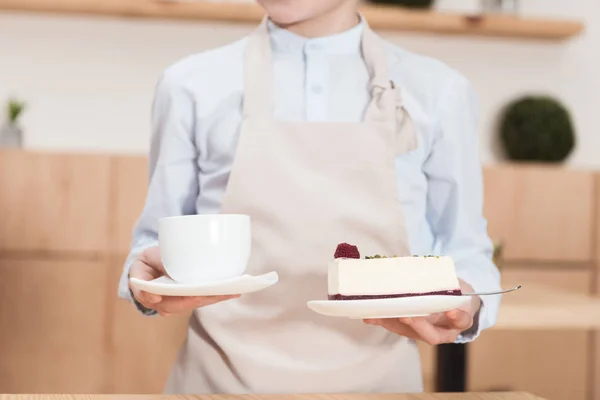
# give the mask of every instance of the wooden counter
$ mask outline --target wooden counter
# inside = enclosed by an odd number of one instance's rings
[[[346,395],[342,394],[330,395],[321,394],[317,395],[222,395],[200,396],[190,396],[132,395],[97,395],[93,396],[89,395],[85,396],[71,395],[0,395],[0,400],[127,400],[125,399],[144,400],[542,400],[541,398],[528,393],[517,392],[513,393],[471,393],[439,394],[430,393],[410,394],[398,394]]]

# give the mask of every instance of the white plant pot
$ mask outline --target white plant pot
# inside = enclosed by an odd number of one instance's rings
[[[21,148],[23,144],[23,137],[21,129],[17,126],[13,124],[4,124],[0,129],[0,147]]]
[[[513,14],[518,12],[519,0],[481,0],[482,10],[483,13],[500,13]]]

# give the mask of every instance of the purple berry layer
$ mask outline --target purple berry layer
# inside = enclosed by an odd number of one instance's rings
[[[463,295],[460,289],[455,290],[439,291],[423,293],[406,293],[400,294],[378,295],[349,295],[333,294],[328,296],[328,300],[355,300],[378,299],[410,297],[425,296],[438,295],[459,296]]]

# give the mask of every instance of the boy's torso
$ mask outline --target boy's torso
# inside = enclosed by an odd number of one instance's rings
[[[245,38],[229,45],[190,56],[171,66],[164,74],[170,85],[170,90],[178,93],[173,99],[182,99],[182,107],[192,107],[194,115],[193,141],[197,150],[199,195],[196,200],[197,213],[218,213],[224,195],[234,158],[242,120],[243,88],[243,58],[247,42]],[[314,48],[309,40],[299,49],[274,49],[273,58],[275,119],[286,121],[327,122],[360,122],[370,99],[368,91],[369,74],[359,51],[324,52],[323,46]],[[457,72],[437,61],[411,53],[389,44],[389,61],[391,78],[402,90],[402,95],[416,127],[419,143],[418,149],[397,157],[398,195],[403,204],[412,249],[415,254],[432,252],[433,236],[426,221],[427,180],[422,167],[429,154],[439,128],[436,124],[443,98],[456,79],[462,78]]]

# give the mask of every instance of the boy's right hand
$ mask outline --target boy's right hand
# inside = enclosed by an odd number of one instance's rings
[[[198,308],[214,304],[223,301],[239,297],[239,295],[215,296],[184,297],[180,296],[164,296],[153,294],[139,290],[130,285],[131,290],[136,300],[147,308],[156,310],[162,316],[168,316],[174,314],[183,313]],[[161,260],[159,247],[151,247],[142,252],[132,265],[130,269],[129,276],[148,281],[167,275]]]

